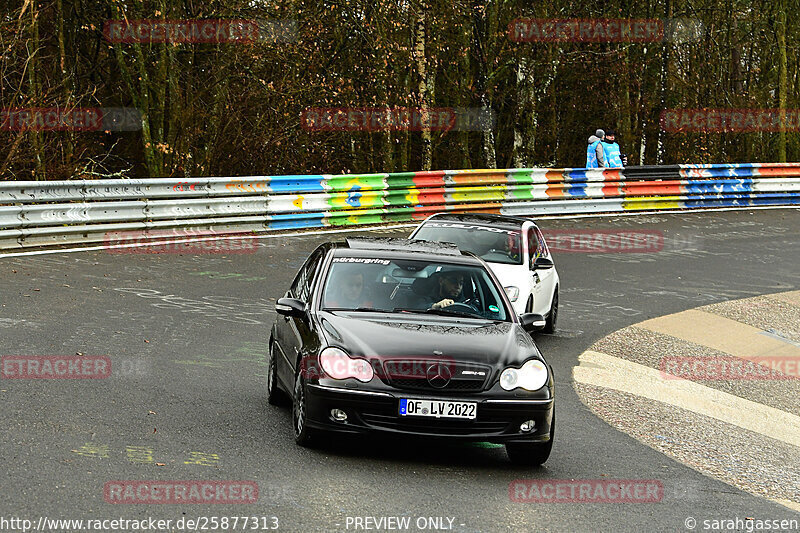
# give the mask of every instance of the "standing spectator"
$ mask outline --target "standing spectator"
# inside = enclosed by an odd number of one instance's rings
[[[600,165],[609,168],[623,168],[623,163],[619,145],[615,142],[615,131],[609,130],[600,144],[602,147],[604,155],[604,164]]]
[[[597,129],[595,135],[590,136],[588,140],[586,168],[596,168],[604,166],[604,155],[602,147],[600,145],[601,140],[605,137],[605,132],[601,129]]]

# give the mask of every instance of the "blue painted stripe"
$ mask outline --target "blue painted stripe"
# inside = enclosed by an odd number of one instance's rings
[[[321,227],[325,225],[323,219],[325,213],[310,213],[288,214],[276,214],[271,216],[271,219],[266,226],[271,229],[291,229],[315,227]]]
[[[700,172],[704,177],[709,178],[744,177],[745,178],[756,175],[752,169],[746,168],[745,169],[739,168],[734,168],[709,169],[704,169]],[[684,177],[693,177],[691,172],[689,172],[682,170],[680,174]]]
[[[688,196],[685,202],[686,208],[698,207],[721,206],[732,206],[769,205],[791,205],[800,204],[800,193],[764,193],[759,194],[746,194],[710,195],[698,195]]]
[[[564,189],[565,195],[573,197],[588,197],[586,190],[587,186],[586,182],[582,184],[574,184]]]
[[[762,196],[753,198],[751,202],[755,205],[800,205],[800,195],[794,195],[791,197],[766,197]]]
[[[746,198],[739,199],[735,198],[730,199],[715,199],[693,200],[686,200],[683,202],[686,208],[709,207],[730,207],[747,206],[751,205],[750,200]]]
[[[588,179],[586,173],[588,169],[564,169],[564,174],[565,181],[576,182],[586,182]],[[591,169],[594,170],[599,170],[597,169]]]
[[[699,194],[708,193],[715,193],[719,194],[730,193],[734,193],[753,192],[752,185],[752,180],[738,180],[710,181],[706,182],[694,180],[690,180],[684,187],[686,192]]]
[[[286,176],[274,176],[270,178],[269,186],[271,191],[282,193],[321,192],[324,192],[323,182],[325,178],[321,175],[288,175]]]

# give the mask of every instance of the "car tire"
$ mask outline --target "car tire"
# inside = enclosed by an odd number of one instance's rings
[[[555,425],[555,413],[554,411],[550,429],[550,441],[543,443],[509,443],[505,445],[507,454],[511,462],[517,465],[524,466],[539,466],[545,463],[548,459],[551,453],[554,439]]]
[[[277,353],[275,353],[276,345],[274,341],[269,342],[268,363],[267,386],[267,400],[270,405],[280,406],[284,406],[288,405],[288,396],[279,387],[277,379]]]
[[[314,432],[307,424],[307,393],[305,381],[302,370],[298,370],[295,382],[292,411],[292,418],[295,442],[299,445],[305,447],[311,447],[314,440]]]
[[[550,311],[547,317],[546,321],[546,325],[542,331],[545,333],[554,333],[556,329],[557,323],[558,314],[559,294],[558,285],[554,292]]]

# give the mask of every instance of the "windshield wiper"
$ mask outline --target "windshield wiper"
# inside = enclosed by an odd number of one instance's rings
[[[485,319],[483,316],[444,309],[424,309],[426,310],[409,308],[394,308],[392,312],[408,312],[424,314],[434,314],[444,316],[448,316],[472,318]]]

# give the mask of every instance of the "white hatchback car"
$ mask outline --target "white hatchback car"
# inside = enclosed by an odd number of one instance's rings
[[[429,217],[414,230],[409,238],[413,239],[453,243],[463,250],[471,252],[485,260],[503,286],[517,314],[534,313],[543,315],[547,322],[543,332],[550,333],[555,331],[558,314],[559,277],[542,233],[532,220],[519,217],[487,214],[459,214],[439,213]]]

